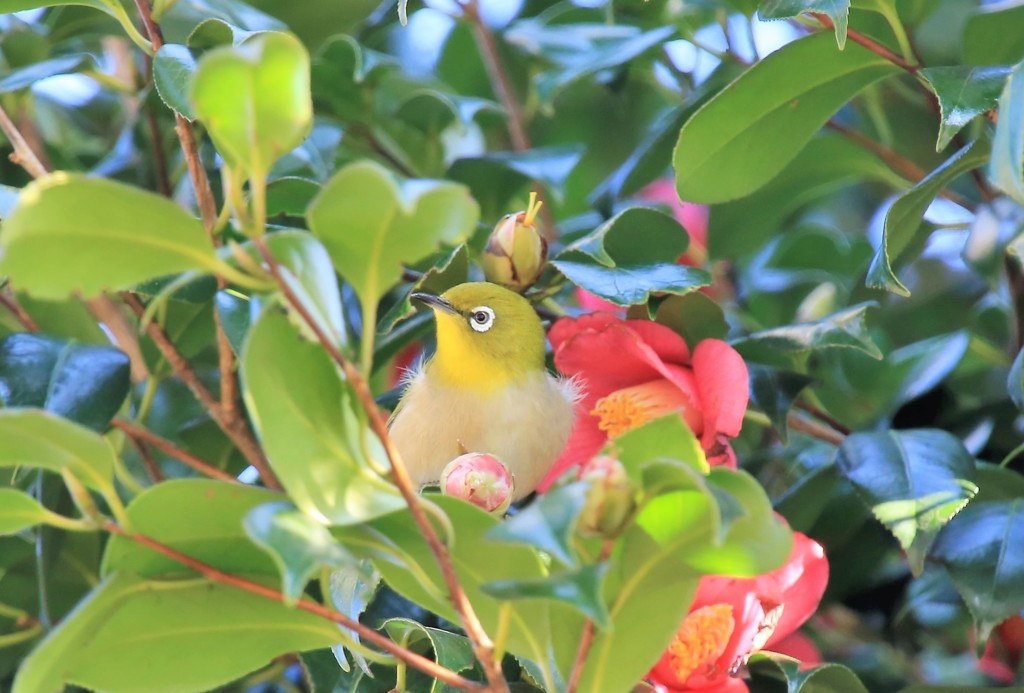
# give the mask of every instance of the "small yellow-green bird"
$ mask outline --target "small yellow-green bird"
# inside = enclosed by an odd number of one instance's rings
[[[567,443],[572,427],[577,388],[572,381],[556,378],[545,370],[543,325],[528,301],[518,294],[492,283],[479,282],[461,284],[440,295],[414,293],[412,297],[433,309],[436,320],[437,343],[435,355],[409,375],[407,388],[391,421],[390,434],[414,482],[421,484],[437,482],[446,464],[465,452],[488,453],[503,461],[513,475],[516,501],[535,489]]]

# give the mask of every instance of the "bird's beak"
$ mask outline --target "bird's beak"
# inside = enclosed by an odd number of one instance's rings
[[[451,302],[440,296],[422,292],[415,292],[411,294],[411,298],[425,304],[431,308],[452,314],[457,314],[458,312]]]

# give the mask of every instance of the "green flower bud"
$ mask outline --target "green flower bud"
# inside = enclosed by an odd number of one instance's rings
[[[633,516],[636,509],[636,490],[620,461],[604,454],[593,458],[582,467],[579,475],[581,480],[590,482],[585,505],[579,519],[577,527],[579,532],[584,535],[612,538],[618,535],[627,527]]]
[[[537,281],[547,262],[547,242],[535,226],[535,217],[543,203],[536,200],[536,193],[531,193],[528,209],[517,213],[507,215],[501,219],[490,236],[482,256],[482,264],[487,280],[521,293]]]

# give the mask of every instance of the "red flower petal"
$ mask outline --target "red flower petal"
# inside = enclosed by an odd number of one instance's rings
[[[782,589],[782,603],[786,606],[774,632],[765,645],[765,649],[772,649],[772,645],[780,641],[800,627],[816,610],[827,586],[829,571],[828,560],[821,545],[800,532],[794,532],[794,546],[787,564],[773,573],[779,576]]]
[[[716,433],[723,433],[731,437],[738,435],[742,426],[749,396],[749,374],[745,363],[740,355],[729,345],[723,341],[715,339],[705,339],[698,344],[693,354],[693,367],[696,384],[704,411],[704,427],[702,443],[707,448],[713,445]]]

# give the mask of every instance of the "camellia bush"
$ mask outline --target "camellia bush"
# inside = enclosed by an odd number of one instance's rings
[[[401,0],[0,0],[0,130],[0,536],[0,689],[16,692],[426,691],[919,693],[1019,683],[1024,634],[1024,377],[1024,4],[946,0]],[[467,449],[436,483],[419,489],[387,432],[407,371],[434,352],[434,314],[409,299],[485,279],[525,295],[547,327],[548,365],[578,391],[572,435],[535,492],[509,506],[516,481],[493,450]],[[538,403],[506,398],[510,416]]]

